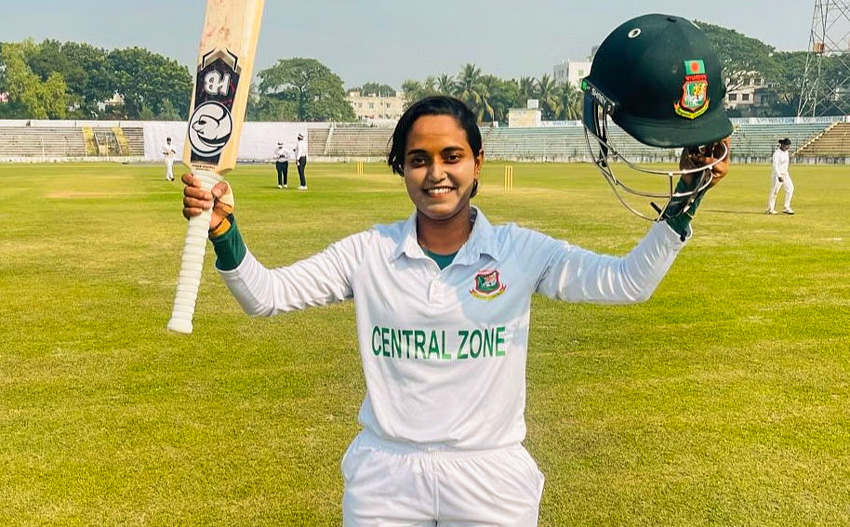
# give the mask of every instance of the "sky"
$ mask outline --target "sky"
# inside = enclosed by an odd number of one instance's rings
[[[618,25],[634,17],[649,13],[672,14],[729,28],[786,52],[808,48],[816,0],[715,0],[711,1],[651,0],[431,0],[420,2],[404,0],[309,0],[302,2],[266,0],[254,72],[273,66],[278,60],[296,57],[315,58],[342,78],[345,89],[373,81],[399,89],[405,79],[424,80],[427,76],[456,75],[467,62],[480,67],[483,73],[505,78],[552,76],[554,64],[569,60],[580,61]],[[194,68],[206,1],[202,0],[31,0],[14,2],[3,0],[1,40],[15,42],[32,37],[37,43],[47,38],[85,43],[108,49],[140,46]]]

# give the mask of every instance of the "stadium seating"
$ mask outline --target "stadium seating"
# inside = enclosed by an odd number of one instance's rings
[[[372,127],[363,127],[333,126],[328,130],[329,140],[325,141],[323,151],[320,155],[343,159],[356,158],[365,158],[386,157],[389,151],[389,143],[392,132],[392,128]]]
[[[128,127],[122,127],[121,129],[126,140],[129,151],[127,155],[134,157],[144,157],[145,153],[144,142],[144,131],[142,127],[126,126]]]
[[[507,160],[566,161],[573,160],[587,152],[582,127],[513,128],[505,127],[485,127],[481,129],[484,142],[484,148],[488,158],[496,160]]]
[[[740,162],[755,161],[766,161],[770,159],[777,146],[780,139],[787,137],[792,141],[792,154],[797,149],[822,133],[829,124],[820,122],[812,123],[776,124],[753,124],[743,122],[735,122],[735,129],[732,136],[732,144],[733,160]]]
[[[331,128],[312,128],[308,130],[307,140],[308,148],[308,157],[313,158],[324,157],[330,133]]]
[[[811,158],[828,160],[845,159],[850,158],[850,123],[843,122],[839,122],[832,125],[821,134],[817,136],[812,140],[802,144],[798,150],[794,153],[797,158]]]
[[[97,127],[1,126],[0,131],[0,162],[19,159],[46,160],[77,159],[104,156],[127,157],[144,157],[144,135],[142,127],[127,127],[123,128]],[[91,140],[91,144],[87,146],[86,142]]]
[[[105,157],[132,158],[145,158],[145,128],[138,124],[91,126],[50,126],[50,122],[27,127],[22,120],[18,125],[0,123],[0,161],[25,160],[55,160]],[[733,120],[732,151],[733,163],[769,162],[779,139],[789,137],[792,141],[792,155],[802,162],[834,162],[850,160],[850,122],[795,122],[753,123],[745,119]],[[590,157],[583,129],[577,122],[562,126],[545,126],[534,128],[515,128],[484,125],[480,128],[487,158],[497,160],[551,162],[588,162]],[[355,124],[330,124],[308,128],[308,155],[315,160],[332,161],[371,160],[386,159],[393,128]],[[643,163],[676,161],[678,150],[651,148],[636,141],[613,123],[609,123],[609,142],[619,154],[631,161]]]
[[[530,128],[483,128],[482,133],[488,158],[502,160],[531,161],[589,161],[590,156],[583,127],[573,126]],[[610,124],[608,141],[617,152],[631,161],[648,162],[666,161],[675,158],[676,154],[674,150],[659,149],[648,147],[636,141],[615,125]]]
[[[48,159],[86,157],[86,149],[82,134],[78,128],[46,127],[24,127],[0,127],[0,160],[9,160],[19,158]]]
[[[589,161],[590,157],[583,129],[578,123],[568,126],[520,128],[481,126],[481,132],[488,159],[498,160],[555,162]],[[732,138],[733,162],[768,162],[780,138],[789,137],[796,148],[808,144],[821,135],[829,123],[797,123],[752,124],[745,120],[736,122]],[[311,129],[309,139],[310,155],[343,161],[354,158],[380,158],[386,156],[392,129],[376,127],[331,125],[328,129]],[[613,123],[609,123],[609,142],[620,155],[633,162],[671,162],[678,158],[678,150],[652,148],[638,142]],[[818,157],[850,157],[850,153],[842,149],[840,140],[835,139],[823,145],[817,153]],[[797,156],[806,155],[807,151],[800,151]],[[833,152],[828,155],[820,152]]]

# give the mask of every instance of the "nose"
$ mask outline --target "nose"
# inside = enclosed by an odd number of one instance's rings
[[[434,160],[430,165],[426,175],[427,179],[431,181],[438,182],[445,178],[445,173],[443,163],[439,160]]]

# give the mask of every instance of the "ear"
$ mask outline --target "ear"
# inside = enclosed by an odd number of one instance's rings
[[[485,156],[483,148],[482,148],[475,157],[475,174],[476,180],[479,176],[485,160]]]

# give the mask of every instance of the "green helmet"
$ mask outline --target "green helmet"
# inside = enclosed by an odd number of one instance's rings
[[[712,179],[711,168],[728,157],[728,148],[723,144],[723,153],[712,165],[685,170],[662,170],[641,166],[629,160],[609,138],[609,118],[635,140],[651,147],[695,149],[705,147],[714,152],[713,145],[732,134],[733,126],[724,109],[725,86],[721,74],[721,64],[710,41],[696,24],[681,17],[658,14],[648,14],[626,21],[607,36],[596,52],[589,76],[583,79],[584,103],[583,126],[592,158],[622,204],[641,217],[653,220],[680,214],[709,188]],[[661,176],[665,181],[651,190],[628,183],[614,175],[611,161],[620,160],[636,171]],[[651,199],[652,212],[644,213],[633,206],[623,193]],[[695,174],[686,190],[677,190],[674,179],[686,174]]]
[[[689,20],[671,15],[649,14],[625,22],[608,35],[596,52],[589,75],[583,82],[586,100],[601,106],[616,124],[637,140],[650,146],[668,148],[708,145],[731,135],[733,128],[723,106],[726,90],[721,74],[722,67],[714,48],[700,28]]]

